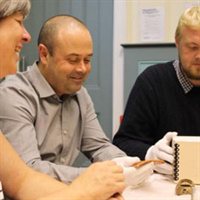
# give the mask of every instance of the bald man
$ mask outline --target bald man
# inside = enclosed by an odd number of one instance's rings
[[[5,105],[0,107],[0,127],[8,139],[19,154],[27,164],[35,169],[50,175],[66,183],[70,182],[80,174],[85,169],[72,167],[80,151],[82,152],[93,162],[106,160],[110,160],[114,158],[127,156],[126,154],[110,143],[100,126],[94,109],[92,101],[86,89],[82,86],[91,70],[91,60],[93,53],[93,44],[90,32],[86,26],[77,18],[70,16],[60,15],[48,19],[43,25],[39,34],[38,43],[39,60],[34,63],[27,71],[8,77],[1,83],[0,96],[0,105]],[[138,158],[133,158],[132,163],[138,161]]]

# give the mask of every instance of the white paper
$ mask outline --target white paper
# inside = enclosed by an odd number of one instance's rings
[[[160,42],[164,41],[164,8],[162,7],[152,7],[150,8],[142,8],[140,11],[141,26],[140,33],[140,38],[142,42]]]

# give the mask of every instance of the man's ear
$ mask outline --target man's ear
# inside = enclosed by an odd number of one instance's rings
[[[178,49],[179,43],[180,38],[177,36],[175,38],[175,44],[177,49]]]
[[[47,48],[44,44],[39,44],[38,47],[39,56],[41,63],[46,64],[47,64],[48,60],[49,52]]]

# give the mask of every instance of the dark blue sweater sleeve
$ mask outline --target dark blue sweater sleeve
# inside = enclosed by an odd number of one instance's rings
[[[154,133],[155,128],[156,130],[157,116],[156,99],[152,83],[150,82],[148,77],[150,73],[146,72],[140,75],[137,79],[132,89],[128,99],[125,111],[121,125],[113,140],[113,143],[123,150],[130,156],[137,156],[141,158],[139,159],[144,159],[146,152],[150,146],[154,144],[155,140]]]

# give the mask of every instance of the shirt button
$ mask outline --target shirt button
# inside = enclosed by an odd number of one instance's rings
[[[63,133],[65,135],[69,132],[66,130],[64,130]]]
[[[63,158],[61,158],[60,161],[62,164],[65,164],[65,159]]]

